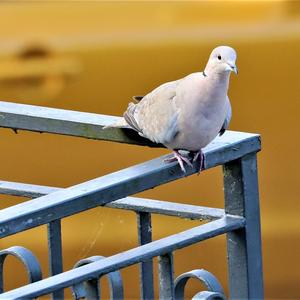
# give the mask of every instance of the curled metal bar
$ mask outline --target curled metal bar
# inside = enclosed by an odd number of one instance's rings
[[[202,292],[197,293],[193,298],[194,299],[225,299],[223,288],[215,276],[211,273],[203,269],[198,269],[188,272],[184,273],[176,278],[175,283],[175,300],[184,300],[184,292],[186,284],[190,278],[194,278],[200,281],[207,287],[208,291]]]
[[[37,259],[33,253],[29,250],[23,247],[19,246],[14,246],[0,251],[0,293],[3,293],[3,272],[4,262],[6,258],[6,257],[10,255],[15,257],[21,261],[24,265],[26,269],[28,276],[30,284],[31,283],[38,281],[42,279],[42,273],[40,265]]]
[[[217,292],[214,292],[204,291],[196,294],[192,299],[193,300],[226,300],[225,295]]]
[[[100,299],[100,288],[98,282],[99,278],[93,278],[88,281],[77,284],[71,287],[74,299],[79,299],[83,298],[90,299]],[[119,271],[115,271],[107,274],[108,278],[110,293],[110,298],[114,300],[123,300],[123,282]],[[104,258],[106,258],[102,256],[94,256],[81,260],[75,264],[74,268],[76,268],[95,262]]]

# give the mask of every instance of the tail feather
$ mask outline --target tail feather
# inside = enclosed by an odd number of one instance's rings
[[[140,133],[142,133],[142,131],[139,126],[136,120],[135,119],[134,115],[136,107],[136,106],[133,102],[129,103],[128,107],[123,116],[124,116],[125,121],[130,125],[130,127]]]

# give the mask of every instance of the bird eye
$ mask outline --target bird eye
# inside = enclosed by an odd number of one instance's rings
[[[218,57],[218,60],[221,60],[221,55],[218,55],[217,59]]]

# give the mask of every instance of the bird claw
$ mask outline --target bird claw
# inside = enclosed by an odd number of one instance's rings
[[[196,152],[191,152],[189,153],[193,155],[192,159],[192,163],[188,157],[184,156],[181,154],[176,150],[174,150],[173,153],[174,155],[165,159],[164,160],[164,161],[169,163],[171,162],[178,161],[178,163],[180,167],[184,174],[186,174],[186,170],[184,166],[184,161],[189,167],[193,168],[194,166],[193,164],[197,161],[199,160],[199,163],[198,176],[204,167],[204,163],[205,157],[202,151],[203,150],[200,150]]]
[[[184,166],[184,162],[189,166],[192,168],[193,168],[193,165],[189,159],[189,158],[186,157],[180,154],[178,151],[174,150],[173,152],[174,156],[172,157],[167,158],[163,161],[168,162],[173,162],[177,160],[181,169],[182,170],[184,174],[186,174],[186,170]]]
[[[193,152],[194,156],[192,162],[195,163],[198,159],[199,161],[199,163],[198,176],[200,173],[204,168],[205,157],[201,149],[199,151],[195,152]]]

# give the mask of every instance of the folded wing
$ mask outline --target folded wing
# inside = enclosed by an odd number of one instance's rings
[[[139,96],[138,99],[133,98],[141,102],[135,103],[130,103],[127,110],[124,114],[124,118],[129,125],[141,135],[157,143],[167,143],[175,137],[178,131],[178,125],[177,121],[179,112],[174,101],[176,97],[176,90],[179,80],[166,83],[155,89],[144,97]]]
[[[219,132],[219,135],[222,136],[227,129],[228,129],[230,121],[231,121],[232,113],[231,104],[229,99],[227,95],[227,103],[226,101],[227,109],[227,114],[226,116],[223,124],[222,127]]]

